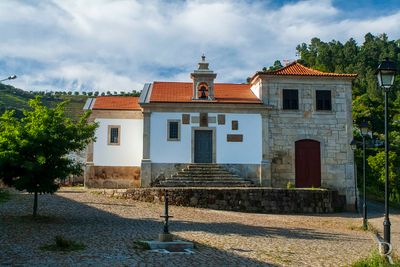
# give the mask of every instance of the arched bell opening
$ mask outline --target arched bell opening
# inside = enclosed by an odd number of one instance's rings
[[[209,88],[207,83],[203,82],[199,84],[197,89],[198,93],[198,99],[208,99],[209,92],[208,88]]]

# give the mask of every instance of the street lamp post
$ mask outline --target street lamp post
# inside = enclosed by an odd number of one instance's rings
[[[357,213],[359,211],[358,202],[358,192],[357,175],[357,168],[355,160],[355,154],[354,157],[354,163],[355,183],[355,208]],[[351,149],[354,151],[356,150],[357,146],[357,141],[354,139],[353,139],[350,144]]]
[[[366,156],[365,143],[365,139],[368,134],[368,121],[364,118],[358,125],[359,128],[361,132],[362,137],[363,157],[363,229],[368,229],[367,214],[366,192]]]
[[[10,76],[4,79],[0,80],[0,82],[2,82],[8,80],[16,79],[18,77],[15,75],[11,75],[13,76]]]
[[[396,72],[396,67],[395,63],[386,58],[378,67],[376,73],[378,81],[380,87],[384,89],[385,113],[384,129],[385,139],[385,213],[383,225],[384,227],[384,242],[390,244],[390,228],[391,224],[389,218],[389,171],[388,167],[389,163],[389,150],[388,127],[388,93],[393,85]],[[389,249],[386,245],[385,250]]]

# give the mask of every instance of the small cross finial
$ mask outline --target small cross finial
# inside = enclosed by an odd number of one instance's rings
[[[206,58],[203,52],[201,59],[202,57],[202,61],[205,62],[205,58]]]

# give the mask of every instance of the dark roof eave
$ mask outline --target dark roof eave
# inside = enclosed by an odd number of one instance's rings
[[[265,105],[265,104],[261,102],[257,103],[239,103],[235,102],[229,103],[223,102],[225,103],[207,102],[152,102],[148,103],[142,103],[140,104],[142,108],[147,108],[158,107],[162,106],[167,107],[176,108],[176,104],[180,104],[180,107],[185,108],[192,107],[194,108],[202,106],[205,104],[207,105],[214,104],[212,107],[223,108],[228,107],[228,108],[233,106],[231,105],[236,105],[237,107],[255,109],[268,109],[268,110],[273,108],[273,106],[269,105]]]
[[[120,110],[125,111],[141,111],[141,109],[137,109],[125,108],[127,109],[121,108],[95,108],[91,110],[117,110],[122,111]]]

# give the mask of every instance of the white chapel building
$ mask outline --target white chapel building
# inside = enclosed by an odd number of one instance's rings
[[[220,83],[203,56],[196,69],[191,73],[188,82],[156,82],[145,84],[140,97],[114,96],[103,96],[88,100],[84,108],[92,110],[91,120],[100,123],[96,133],[96,141],[88,147],[85,175],[85,185],[89,187],[116,188],[161,186],[255,186],[285,188],[289,182],[300,188],[322,187],[338,190],[339,194],[344,195],[348,204],[354,203],[355,185],[353,152],[349,145],[352,139],[352,81],[357,75],[329,73],[309,69],[296,61],[278,70],[255,72],[249,84]]]

